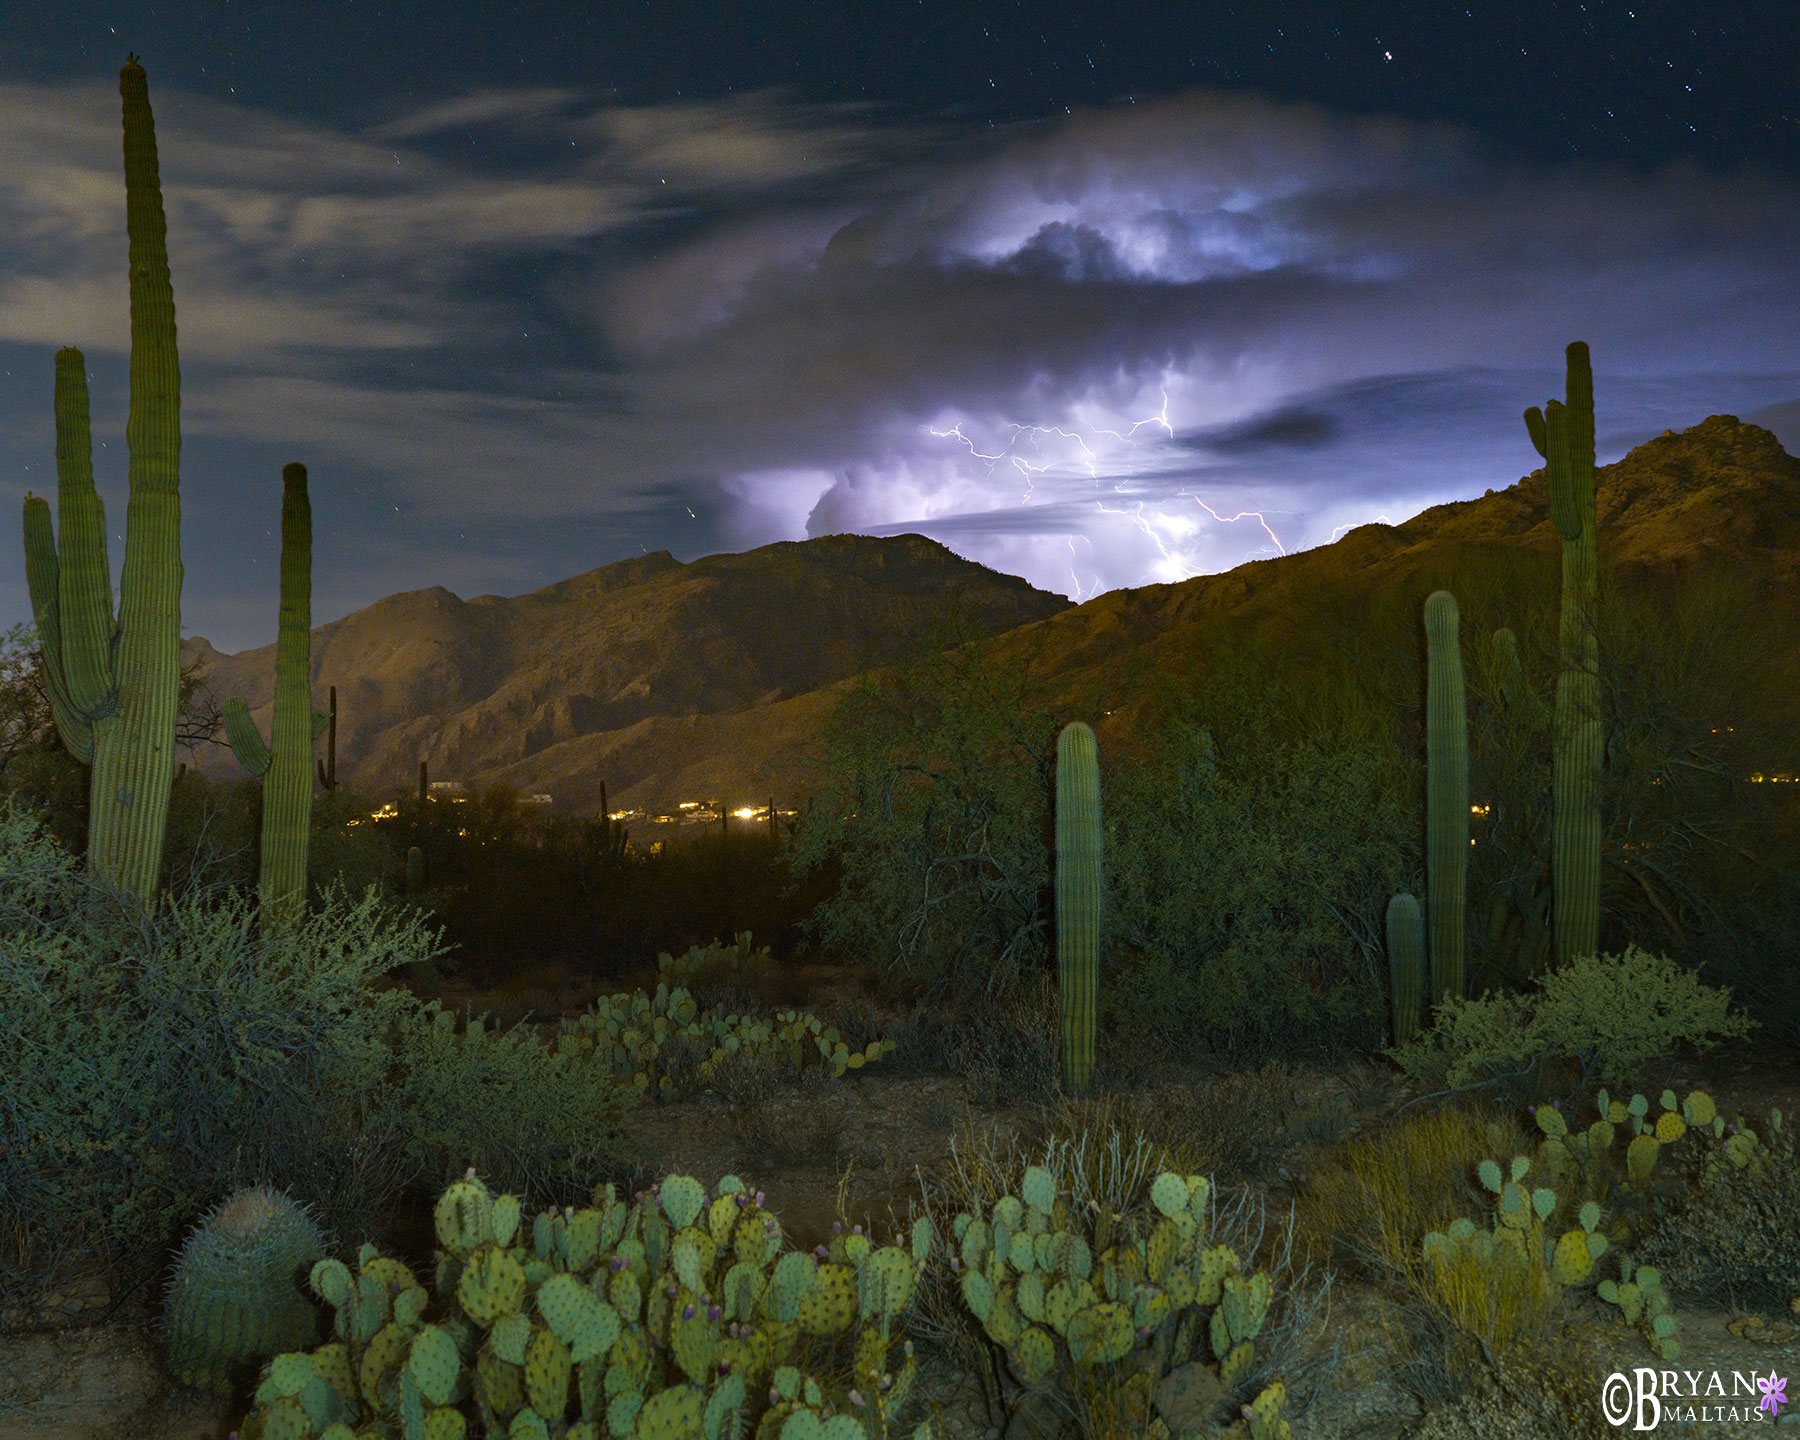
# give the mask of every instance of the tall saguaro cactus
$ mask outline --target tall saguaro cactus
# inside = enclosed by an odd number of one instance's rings
[[[180,676],[180,391],[175,316],[153,120],[144,71],[131,54],[120,72],[129,262],[130,332],[128,445],[130,490],[117,623],[113,621],[104,514],[93,483],[85,363],[81,351],[69,346],[56,354],[56,407],[60,554],[45,500],[28,495],[24,508],[24,545],[29,589],[57,728],[70,753],[91,768],[88,860],[94,872],[154,910],[157,900],[173,771]]]
[[[1427,719],[1427,862],[1429,953],[1433,1002],[1463,995],[1465,963],[1465,917],[1470,820],[1468,744],[1465,693],[1456,601],[1449,591],[1438,590],[1428,597],[1424,606],[1428,667]]]
[[[1096,739],[1089,725],[1074,721],[1061,730],[1056,747],[1055,892],[1059,995],[1065,1089],[1072,1095],[1083,1095],[1091,1086],[1097,1033],[1097,1005],[1104,891],[1103,846]]]
[[[1559,965],[1598,951],[1601,838],[1601,768],[1604,742],[1598,671],[1596,517],[1593,384],[1588,346],[1579,340],[1566,347],[1566,403],[1550,400],[1542,413],[1534,406],[1524,412],[1528,433],[1546,464],[1551,516],[1562,538],[1562,598],[1559,631],[1559,670],[1555,698],[1552,772],[1554,811],[1551,858],[1555,947]]]
[[[270,746],[265,746],[241,697],[227,700],[225,715],[228,738],[241,764],[264,781],[259,890],[265,927],[290,928],[302,914],[307,893],[308,858],[313,790],[313,742],[325,716],[312,710],[309,685],[310,667],[311,513],[305,466],[292,462],[283,469],[282,538],[275,696]]]

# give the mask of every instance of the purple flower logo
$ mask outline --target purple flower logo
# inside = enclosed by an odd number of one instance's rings
[[[1767,1378],[1759,1378],[1756,1383],[1763,1397],[1758,1407],[1759,1411],[1767,1411],[1772,1418],[1777,1415],[1779,1407],[1789,1401],[1786,1392],[1787,1377],[1776,1376],[1772,1371]]]

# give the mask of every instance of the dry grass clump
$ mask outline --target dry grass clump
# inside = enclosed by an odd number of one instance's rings
[[[1373,1131],[1357,1133],[1334,1145],[1311,1169],[1299,1202],[1302,1254],[1307,1261],[1320,1264],[1351,1263],[1376,1276],[1394,1276],[1401,1248],[1415,1255],[1425,1233],[1460,1217],[1491,1217],[1492,1202],[1473,1177],[1481,1159],[1511,1155],[1526,1147],[1525,1131],[1515,1116],[1483,1105],[1465,1105],[1414,1114]]]

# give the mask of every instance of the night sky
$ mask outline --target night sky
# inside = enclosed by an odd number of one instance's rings
[[[1072,597],[1217,571],[1510,484],[1539,464],[1519,414],[1561,391],[1564,344],[1592,345],[1601,461],[1719,411],[1764,424],[1800,453],[1800,3],[1766,3],[986,4],[121,4],[23,0],[0,9],[0,498],[14,519],[0,554],[0,627],[28,617],[17,518],[23,493],[55,494],[51,357],[60,344],[82,346],[92,375],[96,469],[122,562],[128,326],[118,69],[129,49],[141,53],[157,124],[182,363],[184,627],[229,651],[274,640],[281,465],[300,459],[312,472],[315,624],[408,588],[516,594],[650,549],[685,559],[833,532],[926,533],[971,559]]]

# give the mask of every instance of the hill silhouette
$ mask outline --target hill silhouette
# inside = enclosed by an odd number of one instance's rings
[[[591,810],[605,780],[612,807],[657,811],[687,800],[796,800],[823,721],[854,675],[892,662],[954,604],[975,632],[1001,636],[998,655],[1029,658],[1041,690],[1073,718],[1090,718],[1103,745],[1129,751],[1174,688],[1198,683],[1228,644],[1303,663],[1368,649],[1414,655],[1424,595],[1447,586],[1463,601],[1465,638],[1484,625],[1555,621],[1561,555],[1541,467],[1503,490],[1430,509],[1399,526],[1366,524],[1330,545],[1172,584],[1111,591],[1079,605],[963,560],[926,537],[829,536],[680,564],[665,552],[601,568],[522,597],[460,599],[441,588],[392,596],[313,632],[313,682],[319,704],[330,684],[340,690],[339,777],[373,790],[411,785],[422,757],[435,777],[553,794],[558,805]],[[1727,569],[1755,577],[1762,594],[1754,620],[1775,635],[1800,636],[1800,465],[1766,429],[1717,414],[1682,432],[1666,432],[1595,472],[1599,552],[1607,581],[1675,595],[1689,576]],[[226,657],[193,639],[217,694],[242,694],[266,730],[273,692],[273,646]],[[1800,682],[1800,645],[1770,649],[1768,683],[1791,694]],[[202,760],[213,773],[237,773],[228,751]]]

